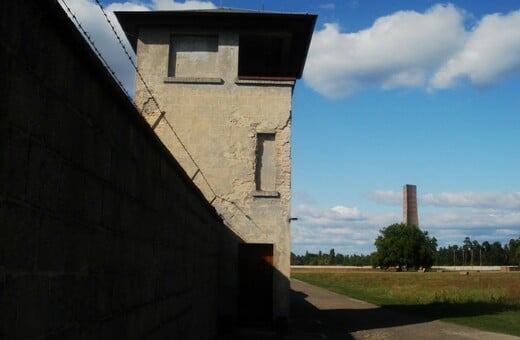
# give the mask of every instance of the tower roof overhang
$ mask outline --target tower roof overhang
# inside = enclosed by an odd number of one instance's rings
[[[313,14],[303,14],[272,12],[263,12],[225,9],[211,10],[167,11],[136,11],[114,12],[120,23],[132,47],[136,51],[140,28],[151,28],[189,30],[206,30],[210,31],[229,30],[236,31],[240,34],[260,34],[264,35],[275,34],[289,35],[291,41],[289,59],[290,68],[289,75],[297,79],[301,78],[303,71],[317,16]]]

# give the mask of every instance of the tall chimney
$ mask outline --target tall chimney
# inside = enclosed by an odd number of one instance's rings
[[[403,224],[407,224],[407,225],[419,227],[418,217],[417,200],[416,185],[407,184],[403,186]]]

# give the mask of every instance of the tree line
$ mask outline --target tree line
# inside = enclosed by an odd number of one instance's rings
[[[330,265],[353,266],[360,266],[371,265],[370,259],[372,255],[359,255],[355,254],[351,255],[344,255],[340,253],[336,254],[335,249],[330,249],[329,253],[322,253],[320,250],[317,254],[315,253],[309,253],[308,251],[303,255],[297,255],[291,252],[291,265]]]
[[[291,252],[291,265],[316,265],[371,266],[375,267],[406,266],[410,268],[429,267],[433,265],[441,266],[520,265],[520,238],[511,240],[504,245],[497,241],[492,243],[485,241],[481,243],[466,236],[461,245],[451,245],[437,248],[436,238],[428,236],[427,232],[401,224],[395,224],[384,228],[380,231],[381,235],[375,241],[377,251],[369,255],[347,254],[336,253],[335,249],[331,249],[328,253],[319,252],[314,254],[307,251],[304,255],[297,255]]]
[[[465,266],[490,265],[520,265],[520,237],[517,239],[510,239],[509,242],[503,245],[497,241],[491,243],[487,241],[480,243],[475,240],[471,240],[470,237],[466,237],[461,245],[449,245],[446,247],[440,247],[436,252],[436,256],[435,261],[436,265]]]

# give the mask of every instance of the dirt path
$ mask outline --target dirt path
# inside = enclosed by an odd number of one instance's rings
[[[291,280],[292,296],[291,320],[290,331],[284,338],[290,340],[302,340],[325,339],[337,340],[350,339],[419,339],[423,340],[436,339],[464,339],[493,340],[520,339],[517,337],[482,331],[471,328],[438,321],[433,321],[418,317],[400,314],[362,301],[357,300],[296,280]]]

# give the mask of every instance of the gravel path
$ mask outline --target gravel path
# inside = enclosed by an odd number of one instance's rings
[[[419,339],[423,340],[434,339],[446,339],[511,340],[520,338],[512,336],[482,331],[467,327],[438,321],[432,321],[424,318],[401,314],[361,301],[337,294],[321,288],[293,279],[291,281],[292,297],[290,332],[284,338],[290,340],[303,340],[326,339],[336,340],[351,339]]]

